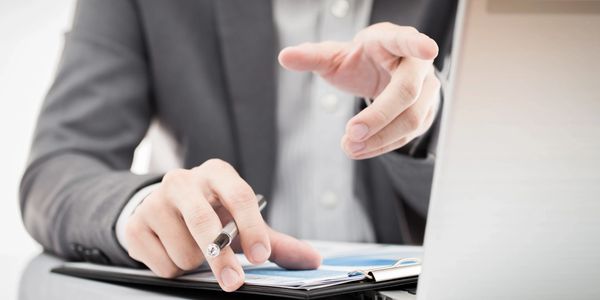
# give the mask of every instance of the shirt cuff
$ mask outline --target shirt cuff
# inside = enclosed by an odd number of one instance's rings
[[[116,236],[119,243],[125,250],[128,250],[126,241],[125,236],[125,230],[128,220],[135,210],[144,199],[157,188],[160,183],[156,183],[145,187],[141,189],[132,196],[128,202],[124,207],[118,217],[116,224]]]

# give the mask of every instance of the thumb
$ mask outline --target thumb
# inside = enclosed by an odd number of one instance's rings
[[[282,267],[288,269],[315,269],[319,267],[322,259],[320,254],[311,246],[307,243],[294,238],[290,236],[273,230],[274,229],[268,228],[271,245],[271,255],[270,260]]]
[[[341,63],[345,55],[350,47],[349,43],[336,42],[328,41],[329,42],[313,43],[305,43],[297,46],[287,47],[281,51],[278,58],[279,62],[284,68],[295,71],[313,71],[322,75],[336,69]]]

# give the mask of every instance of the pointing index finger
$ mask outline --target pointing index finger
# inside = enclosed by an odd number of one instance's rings
[[[281,51],[278,58],[279,62],[284,68],[296,71],[312,71],[321,74],[327,73],[335,68],[340,64],[340,60],[347,50],[349,44],[340,42],[326,41],[327,42],[315,43],[306,43],[296,46],[286,48]]]
[[[239,175],[232,167],[224,165],[213,170],[212,175],[208,180],[209,186],[212,192],[218,195],[220,203],[224,206],[235,221],[241,242],[242,249],[249,261],[256,264],[265,262],[268,258],[271,252],[269,238],[266,225],[260,212],[256,195],[252,189]]]
[[[243,284],[244,278],[244,272],[235,256],[233,250],[228,247],[222,250],[219,257],[212,257],[205,251],[212,240],[221,230],[221,222],[215,211],[199,189],[189,189],[182,193],[181,199],[178,202],[178,207],[186,225],[192,236],[202,251],[211,269],[215,275],[221,287],[226,291],[233,291]]]

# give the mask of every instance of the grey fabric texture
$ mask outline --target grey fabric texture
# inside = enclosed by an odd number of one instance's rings
[[[136,175],[129,172],[134,150],[145,134],[151,121],[156,118],[171,132],[184,151],[184,167],[193,167],[211,158],[219,158],[231,163],[257,193],[271,194],[277,142],[275,115],[275,45],[271,2],[267,0],[244,1],[240,0],[186,1],[80,0],[77,6],[72,30],[66,35],[65,46],[56,77],[42,107],[33,140],[30,157],[20,188],[20,205],[25,228],[48,251],[72,260],[86,259],[76,245],[101,251],[111,264],[133,266],[137,265],[118,244],[114,231],[115,222],[123,206],[136,191],[147,185],[161,180],[161,175]],[[435,147],[431,140],[437,133],[432,129],[426,136],[396,152],[356,163],[356,193],[364,203],[376,230],[378,242],[415,243],[421,242],[433,170]],[[441,53],[435,65],[440,66],[447,55],[456,2],[442,0],[405,1],[375,0],[371,22],[389,21],[397,24],[414,26],[433,37],[440,44]]]

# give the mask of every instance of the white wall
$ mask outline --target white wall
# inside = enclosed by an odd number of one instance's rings
[[[31,239],[22,226],[17,197],[19,181],[25,164],[35,121],[40,105],[52,79],[63,43],[63,35],[70,26],[75,0],[0,0],[0,104],[0,193],[0,259],[2,263],[0,275],[0,299],[9,299],[15,296],[21,270],[30,258],[39,252],[41,248]]]

